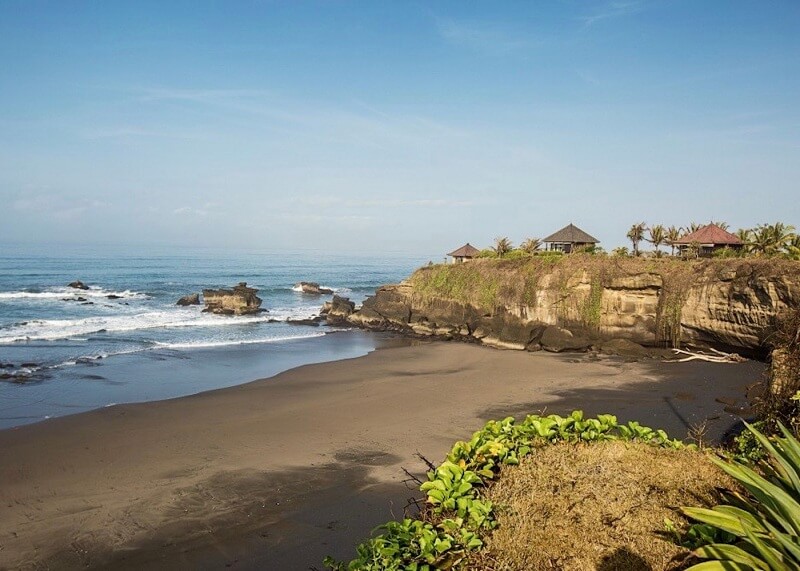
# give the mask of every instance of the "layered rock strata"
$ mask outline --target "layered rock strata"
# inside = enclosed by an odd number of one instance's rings
[[[500,348],[536,350],[553,346],[577,349],[613,339],[622,339],[651,347],[671,347],[687,344],[717,347],[749,354],[764,354],[766,339],[777,314],[800,305],[800,263],[786,260],[721,259],[709,260],[644,259],[573,255],[560,258],[542,256],[523,260],[476,260],[467,264],[430,266],[419,269],[403,283],[381,287],[347,320],[359,326],[477,341]]]

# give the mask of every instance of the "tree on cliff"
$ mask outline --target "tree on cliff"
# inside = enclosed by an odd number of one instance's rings
[[[536,238],[529,238],[524,240],[520,246],[520,249],[530,254],[532,254],[540,248],[541,244],[540,239]]]
[[[626,236],[631,240],[633,248],[633,256],[639,256],[639,243],[644,239],[644,235],[646,228],[646,224],[647,223],[643,222],[632,225]]]
[[[671,255],[674,256],[675,254],[675,243],[680,239],[682,234],[681,229],[673,225],[669,227],[666,231],[665,239],[665,243],[671,247]]]
[[[498,257],[502,257],[509,253],[513,249],[513,245],[509,238],[505,237],[497,237],[494,244],[493,249]]]
[[[780,222],[772,224],[761,224],[751,231],[751,235],[750,248],[753,253],[768,256],[773,256],[787,251],[795,235],[793,226],[784,224]]]
[[[648,241],[653,244],[656,250],[657,254],[660,254],[660,245],[665,242],[666,238],[666,232],[664,226],[659,224],[652,227],[648,229],[649,237]]]

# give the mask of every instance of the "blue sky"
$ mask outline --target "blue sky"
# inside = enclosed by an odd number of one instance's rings
[[[3,205],[0,243],[68,242],[131,245],[180,245],[408,252],[437,256],[468,241],[483,247],[502,234],[515,241],[546,235],[572,221],[600,239],[607,248],[625,243],[625,232],[634,221],[682,225],[692,221],[727,220],[734,228],[779,220],[800,226],[800,2],[657,0],[501,2],[48,2],[0,0],[0,199]]]

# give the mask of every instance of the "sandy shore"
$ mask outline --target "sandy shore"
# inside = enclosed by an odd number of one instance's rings
[[[679,438],[686,435],[687,427],[709,418],[709,436],[716,439],[736,421],[716,399],[743,402],[744,387],[761,377],[763,364],[719,365],[704,363],[667,364],[654,362],[627,363],[619,359],[502,351],[455,343],[427,343],[379,350],[361,358],[298,368],[263,381],[174,400],[114,407],[0,432],[0,568],[58,569],[104,567],[139,569],[248,569],[303,570],[320,565],[325,554],[348,559],[372,527],[392,517],[401,517],[407,499],[416,493],[403,485],[402,466],[419,473],[425,468],[414,455],[417,451],[438,463],[455,440],[466,438],[487,419],[539,411],[562,412],[581,407],[588,413],[608,412],[663,428]]]

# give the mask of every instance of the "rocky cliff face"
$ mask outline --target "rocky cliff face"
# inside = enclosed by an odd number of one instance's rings
[[[558,258],[542,256],[523,260],[477,260],[464,264],[423,267],[401,284],[381,287],[349,320],[355,324],[369,328],[390,329],[474,340],[499,347],[534,350],[539,348],[546,326],[554,325],[596,341],[620,338],[655,347],[669,347],[684,344],[708,345],[757,355],[763,351],[765,338],[776,315],[800,304],[800,263],[784,260],[761,260],[731,259],[686,261],[671,259],[640,259],[574,255]]]
[[[258,290],[247,286],[245,282],[241,282],[232,289],[223,289],[217,290],[203,289],[203,297],[205,305],[204,312],[208,312],[225,315],[244,315],[256,313],[263,311],[260,308],[262,301],[256,294]]]

